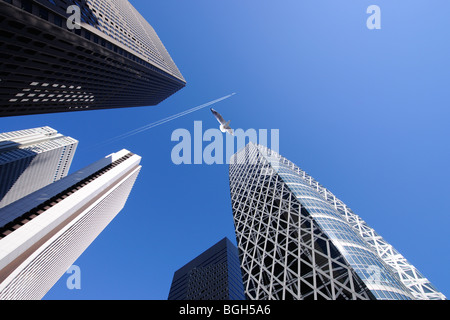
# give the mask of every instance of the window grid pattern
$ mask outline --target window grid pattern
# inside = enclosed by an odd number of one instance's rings
[[[56,130],[48,127],[36,128],[4,133],[0,134],[0,208],[5,206],[37,190],[64,177],[68,174],[73,157],[78,144],[78,140],[58,134]]]
[[[9,4],[5,1],[0,1],[0,77],[2,84],[0,91],[0,116],[76,111],[156,105],[184,87],[186,83],[183,77],[174,71],[176,67],[167,52],[155,54],[164,58],[151,60],[149,50],[144,46],[140,51],[136,51],[99,30],[100,25],[96,18],[86,1],[65,0],[54,0],[55,4],[43,0],[39,2],[35,1],[13,0]],[[67,18],[66,9],[70,4],[80,4],[85,22],[80,29],[70,30],[65,26]],[[121,8],[134,12],[136,23],[143,26],[144,22],[136,22],[143,19],[127,1],[121,0]],[[153,41],[155,48],[163,50],[163,45],[155,34],[155,38],[147,41]],[[112,14],[111,19],[120,18],[122,14],[128,14],[117,9]],[[41,10],[47,10],[49,15],[41,16]],[[148,23],[140,29],[135,32],[144,32]],[[91,4],[100,3],[92,0]],[[103,1],[109,6],[110,1]]]
[[[244,300],[245,298],[243,289],[242,278],[237,249],[226,237],[204,252],[175,272],[169,294],[168,300]]]

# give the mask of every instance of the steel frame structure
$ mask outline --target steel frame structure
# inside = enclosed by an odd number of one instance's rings
[[[304,171],[285,158],[265,147],[251,143],[234,155],[230,162],[230,186],[233,214],[237,240],[247,298],[260,300],[271,299],[444,299],[446,298],[439,292],[401,255],[341,201]],[[373,267],[377,270],[378,279],[374,280]]]

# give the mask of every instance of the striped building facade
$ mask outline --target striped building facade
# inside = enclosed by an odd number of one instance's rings
[[[27,300],[42,299],[49,290],[123,208],[141,168],[140,163],[141,157],[126,150],[122,150],[106,157],[81,170],[76,172],[5,207],[0,210],[0,300]]]
[[[0,134],[0,208],[5,206],[41,188],[62,178],[67,175],[78,144],[78,141],[70,137],[65,136],[50,127],[42,127],[3,133]]]

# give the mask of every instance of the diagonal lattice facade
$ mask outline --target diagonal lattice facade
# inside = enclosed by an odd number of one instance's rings
[[[264,147],[251,144],[233,156],[230,166],[230,188],[236,233],[246,293],[249,299],[415,299],[419,298],[411,288],[410,283],[405,282],[388,259],[381,255],[353,221],[362,221],[357,216],[347,211],[347,218],[337,205],[338,201],[323,189],[318,189],[318,183],[288,160]]]
[[[446,297],[432,285],[430,281],[422,275],[420,271],[414,266],[402,255],[373,229],[367,225],[367,223],[358,216],[330,191],[322,186],[303,170],[290,163],[310,186],[326,200],[331,205],[340,213],[345,220],[367,243],[388,266],[392,268],[393,272],[399,277],[401,281],[409,290],[414,299],[421,300],[446,300]]]

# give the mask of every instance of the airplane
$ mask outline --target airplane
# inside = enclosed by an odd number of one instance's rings
[[[231,120],[227,122],[225,122],[224,118],[215,110],[212,108],[210,108],[211,111],[220,124],[220,128],[221,132],[227,132],[232,135],[234,135],[233,130],[229,125]]]

